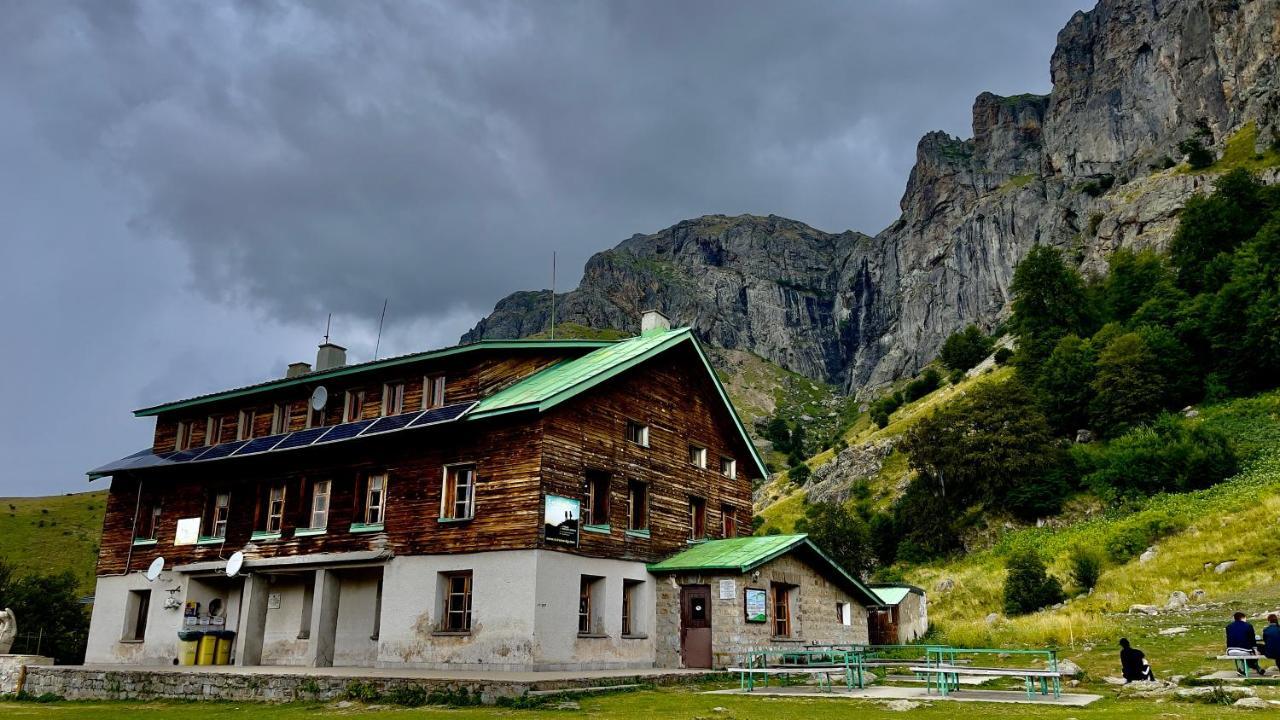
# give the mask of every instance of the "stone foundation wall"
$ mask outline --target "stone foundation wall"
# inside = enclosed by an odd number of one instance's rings
[[[456,702],[477,697],[482,704],[494,704],[501,698],[519,698],[528,692],[608,686],[694,682],[710,676],[644,674],[587,679],[521,682],[495,679],[461,679],[329,676],[325,675],[279,674],[260,669],[249,672],[220,672],[145,670],[102,670],[69,666],[28,667],[26,692],[36,695],[50,693],[74,700],[172,699],[259,702],[324,701],[341,699],[351,684],[358,682],[385,696],[398,688],[421,687],[430,695]]]
[[[35,666],[52,666],[54,661],[52,658],[35,655],[25,655],[3,654],[0,657],[0,695],[13,694],[25,689],[24,682],[25,673],[24,668]]]

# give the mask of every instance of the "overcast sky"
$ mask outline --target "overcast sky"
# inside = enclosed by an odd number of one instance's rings
[[[382,356],[450,345],[507,292],[548,286],[551,251],[559,250],[562,288],[576,284],[584,260],[636,232],[651,232],[704,213],[779,213],[825,230],[877,232],[894,219],[919,136],[937,128],[968,138],[972,99],[983,90],[1004,94],[1049,91],[1048,63],[1057,31],[1086,0],[686,2],[531,1],[245,3],[0,0],[0,308],[0,380],[9,409],[0,415],[0,496],[87,490],[83,471],[149,445],[153,422],[130,416],[137,407],[275,377],[293,360],[311,361],[331,311],[334,340],[349,347],[352,361],[371,359],[381,303],[390,300]]]

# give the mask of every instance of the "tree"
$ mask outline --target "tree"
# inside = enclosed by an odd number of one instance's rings
[[[1087,592],[1095,587],[1100,577],[1102,569],[1102,557],[1100,553],[1093,549],[1081,546],[1077,546],[1071,550],[1069,558],[1071,569],[1071,578],[1077,589]]]
[[[835,503],[823,502],[808,505],[804,517],[797,521],[795,530],[809,534],[810,539],[839,565],[857,577],[866,577],[875,566],[870,534],[868,526],[858,515]]]
[[[1161,374],[1158,360],[1140,334],[1131,332],[1117,336],[1108,342],[1099,355],[1096,374],[1091,385],[1095,394],[1090,407],[1090,414],[1093,424],[1106,436],[1113,437],[1136,425],[1154,418],[1162,408],[1165,400],[1165,380]]]
[[[1048,357],[1059,340],[1069,334],[1088,335],[1094,323],[1094,314],[1082,279],[1078,272],[1066,265],[1059,250],[1037,244],[1016,267],[1011,285],[1013,314],[1010,327],[1018,341],[1015,361],[1026,382],[1033,383],[1043,361]]]
[[[993,340],[984,333],[975,325],[971,324],[949,336],[944,343],[938,357],[949,370],[967,371],[979,363],[989,355],[993,346]]]
[[[803,485],[807,483],[811,475],[811,469],[803,462],[788,469],[788,477],[791,482],[797,485]]]
[[[1150,298],[1163,286],[1173,287],[1175,277],[1172,268],[1164,257],[1149,250],[1137,252],[1120,248],[1108,258],[1109,272],[1103,286],[1103,301],[1106,318],[1110,321],[1125,322]]]
[[[1010,616],[1027,614],[1062,601],[1065,597],[1058,579],[1048,575],[1043,561],[1036,552],[1028,550],[1015,553],[1008,561],[1006,579],[1003,596],[1005,614]]]
[[[780,452],[788,452],[791,444],[791,436],[790,429],[786,421],[781,417],[776,415],[771,418],[766,428],[765,435],[773,444],[774,448]]]
[[[83,663],[89,620],[85,607],[79,603],[76,579],[72,573],[66,572],[60,574],[13,576],[10,568],[0,562],[0,608],[12,608],[18,620],[23,635],[36,634],[39,638],[39,653],[53,657],[60,663],[75,664]],[[35,641],[15,644],[14,652],[36,653]]]
[[[941,383],[941,378],[938,372],[932,368],[927,368],[919,377],[912,381],[904,389],[903,394],[905,402],[912,402],[925,396],[937,389]]]
[[[1203,143],[1199,138],[1194,137],[1185,139],[1178,144],[1178,149],[1185,155],[1189,166],[1193,169],[1202,169],[1211,166],[1216,159],[1212,151],[1205,147]]]
[[[1091,385],[1094,378],[1096,354],[1090,342],[1072,334],[1061,339],[1042,366],[1034,388],[1037,403],[1055,433],[1068,435],[1088,426],[1090,401],[1094,394]]]
[[[1236,169],[1217,179],[1213,194],[1192,196],[1184,207],[1178,229],[1170,243],[1170,252],[1180,287],[1192,293],[1204,290],[1215,291],[1226,279],[1230,263],[1224,256],[1255,235],[1275,206],[1276,193],[1266,190],[1257,178],[1245,170]]]

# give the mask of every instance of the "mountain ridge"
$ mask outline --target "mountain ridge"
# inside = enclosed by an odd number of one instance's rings
[[[924,134],[900,204],[901,217],[873,237],[856,231],[830,233],[775,215],[708,215],[680,222],[656,233],[635,235],[588,260],[579,288],[556,296],[557,318],[587,326],[636,331],[640,309],[657,306],[714,346],[750,351],[789,370],[837,385],[854,394],[879,388],[928,364],[948,335],[972,322],[989,331],[1006,315],[1013,266],[1037,243],[1066,249],[1087,273],[1103,272],[1107,254],[1118,248],[1165,248],[1184,200],[1207,187],[1214,173],[1163,167],[1185,139],[1220,148],[1249,131],[1255,151],[1277,141],[1280,101],[1276,49],[1280,42],[1280,0],[1239,3],[1222,0],[1101,0],[1093,10],[1074,14],[1061,31],[1049,64],[1054,87],[1049,95],[980,93],[973,104],[973,137],[964,140],[939,131]],[[530,335],[548,327],[551,306],[547,292],[521,291],[504,298],[462,340]],[[1275,183],[1278,171],[1268,168],[1263,179]]]

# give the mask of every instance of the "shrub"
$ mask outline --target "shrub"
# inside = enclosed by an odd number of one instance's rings
[[[1089,591],[1096,585],[1102,570],[1102,557],[1096,550],[1082,546],[1076,546],[1070,552],[1069,559],[1071,578],[1076,587],[1082,591]]]
[[[353,680],[346,685],[343,694],[343,698],[347,700],[362,702],[377,702],[382,696],[376,686],[372,682],[368,682]]]
[[[811,471],[807,464],[802,463],[791,468],[788,472],[789,479],[796,485],[803,485],[807,483],[811,475]]]
[[[953,385],[957,384],[963,381],[966,375],[966,371],[957,369],[950,371],[948,378],[948,382]]]
[[[912,402],[925,396],[937,389],[941,382],[940,374],[932,368],[929,368],[916,379],[910,382],[904,390],[903,397],[906,402]]]
[[[1164,515],[1156,515],[1139,519],[1118,527],[1106,541],[1104,548],[1108,557],[1115,563],[1124,563],[1139,555],[1161,538],[1180,531],[1185,527],[1184,523]]]
[[[947,338],[940,351],[939,358],[946,367],[951,370],[968,370],[983,360],[991,351],[994,342],[975,325],[971,324],[961,330],[954,333]]]
[[[1023,551],[1014,554],[1008,561],[1003,597],[1005,614],[1010,616],[1027,614],[1062,601],[1065,597],[1058,579],[1047,574],[1045,566],[1038,554],[1033,551]]]
[[[410,684],[399,684],[384,693],[383,699],[391,704],[409,707],[420,707],[428,702],[428,691],[421,686]]]
[[[1192,137],[1179,142],[1178,149],[1185,155],[1189,166],[1193,169],[1202,169],[1211,166],[1216,159],[1212,151],[1206,148],[1200,138]]]
[[[1155,171],[1169,169],[1175,167],[1177,163],[1169,155],[1164,155],[1148,167]]]
[[[1239,469],[1238,458],[1227,436],[1219,431],[1166,414],[1151,425],[1133,430],[1103,446],[1093,447],[1076,446],[1072,451],[1080,467],[1083,484],[1104,498],[1145,497],[1158,492],[1183,492],[1212,486],[1235,474]]]
[[[1098,212],[1090,214],[1088,221],[1088,227],[1087,234],[1092,237],[1097,235],[1098,228],[1105,217],[1104,213]]]
[[[994,355],[994,359],[997,365],[1004,366],[1011,360],[1014,354],[1013,350],[1007,347],[1002,347],[997,349]]]

